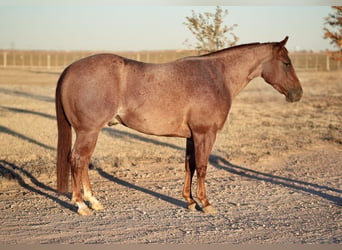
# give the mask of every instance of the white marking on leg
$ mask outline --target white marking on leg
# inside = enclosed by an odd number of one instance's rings
[[[92,215],[92,212],[87,206],[84,202],[76,202],[78,209],[79,210],[77,212],[81,215]]]
[[[92,192],[85,192],[84,196],[84,200],[89,201],[90,203],[91,208],[94,210],[102,210],[104,208],[102,204],[90,193]]]

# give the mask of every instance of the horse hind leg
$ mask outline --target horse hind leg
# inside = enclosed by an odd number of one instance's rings
[[[72,201],[75,202],[78,208],[77,212],[81,215],[91,215],[92,212],[83,201],[81,191],[81,183],[83,183],[83,189],[85,196],[85,200],[90,200],[92,208],[97,209],[102,208],[102,206],[96,199],[93,195],[90,185],[88,173],[88,167],[90,160],[92,154],[95,148],[97,139],[98,137],[99,131],[93,131],[87,132],[81,131],[83,132],[77,132],[75,144],[71,156],[71,162],[72,184]]]
[[[84,193],[83,198],[85,201],[89,201],[90,203],[90,207],[94,210],[100,210],[104,209],[103,205],[97,200],[93,194],[91,187],[90,180],[89,182],[88,168],[86,168],[82,171],[82,175],[83,193]]]

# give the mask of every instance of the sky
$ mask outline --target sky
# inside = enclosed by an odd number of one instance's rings
[[[0,49],[56,50],[77,50],[122,51],[189,49],[183,42],[187,39],[194,44],[193,36],[184,24],[186,16],[190,16],[193,10],[197,13],[215,11],[215,4],[220,4],[223,9],[227,9],[229,13],[224,22],[229,26],[237,24],[234,32],[239,38],[238,44],[257,42],[272,42],[282,40],[285,36],[289,36],[287,47],[290,51],[299,50],[312,50],[317,51],[334,48],[323,37],[324,18],[332,11],[331,7],[322,5],[323,1],[317,1],[320,5],[305,5],[305,0],[300,4],[290,5],[291,1],[286,4],[264,5],[257,1],[252,1],[255,6],[250,6],[248,1],[239,1],[244,5],[226,5],[226,1],[184,1],[177,4],[177,1],[167,1],[161,4],[150,1],[144,4],[128,0],[122,1],[96,0],[98,1],[81,0],[0,0]],[[234,0],[229,2],[234,4]]]

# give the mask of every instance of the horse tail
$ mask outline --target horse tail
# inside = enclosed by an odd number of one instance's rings
[[[57,84],[55,100],[56,104],[56,110],[58,133],[57,156],[57,191],[60,193],[64,193],[68,192],[70,171],[71,170],[69,158],[70,152],[71,154],[72,134],[71,125],[68,120],[65,114],[61,98],[61,89],[64,77],[66,71],[64,71],[60,77]]]

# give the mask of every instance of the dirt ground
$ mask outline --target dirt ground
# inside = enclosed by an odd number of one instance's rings
[[[184,176],[184,156],[185,140],[180,138],[165,138],[144,135],[120,126],[103,129],[92,160],[90,173],[94,191],[106,209],[84,218],[75,213],[76,208],[70,201],[70,196],[57,196],[55,189],[55,162],[57,133],[54,106],[54,91],[59,72],[0,69],[0,244],[55,243],[337,243],[341,244],[342,234],[342,72],[298,72],[304,89],[304,96],[300,102],[292,104],[285,102],[285,98],[260,79],[254,80],[235,100],[228,120],[224,128],[219,134],[210,158],[207,177],[207,192],[210,200],[219,212],[213,215],[188,211],[181,195]]]

